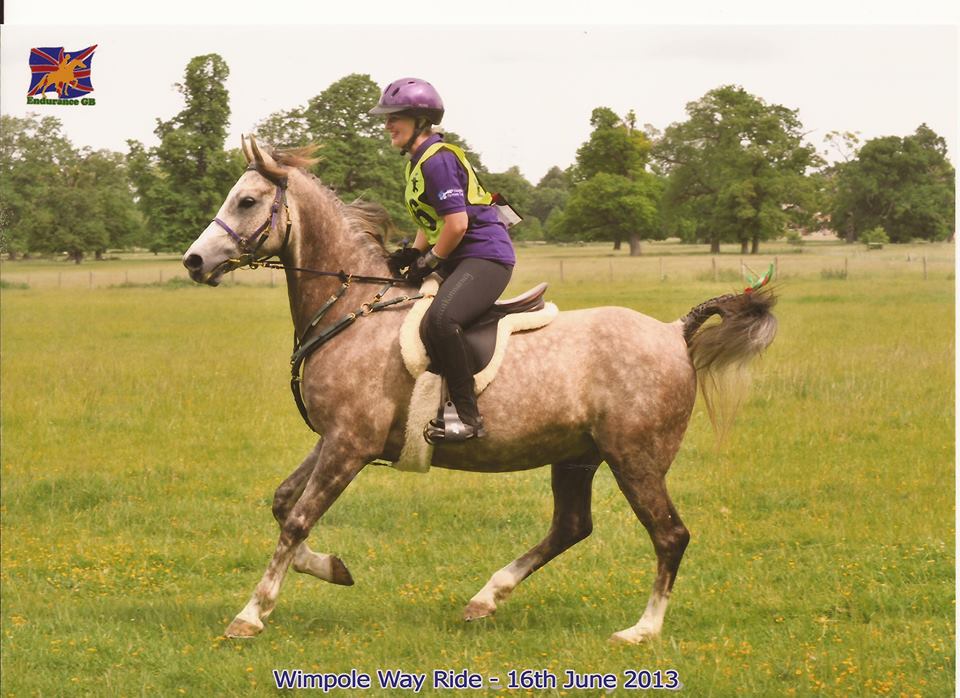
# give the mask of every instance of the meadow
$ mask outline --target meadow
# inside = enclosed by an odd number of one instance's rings
[[[122,258],[73,267],[56,261],[2,263],[2,493],[0,692],[5,696],[272,695],[274,668],[322,672],[465,669],[507,682],[510,670],[609,672],[618,676],[621,696],[627,671],[676,671],[685,693],[695,696],[853,695],[946,696],[955,694],[954,246],[949,244],[893,246],[875,252],[838,244],[793,248],[785,244],[743,261],[758,271],[777,258],[779,337],[754,368],[753,389],[728,440],[718,446],[700,400],[667,484],[691,535],[660,639],[641,646],[610,646],[608,635],[637,622],[656,572],[652,545],[604,465],[594,481],[594,534],[524,582],[493,618],[465,625],[461,609],[492,573],[542,538],[553,507],[547,469],[495,476],[434,470],[423,476],[370,465],[311,534],[312,548],[341,555],[357,583],[343,588],[291,573],[264,633],[253,641],[226,641],[221,632],[248,599],[275,546],[277,530],[269,511],[274,489],[315,442],[290,399],[287,382],[290,323],[285,290],[259,272],[241,272],[217,290],[183,284],[174,258]],[[615,303],[669,322],[709,297],[740,288],[740,257],[726,247],[715,265],[702,249],[659,242],[633,260],[604,246],[523,247],[510,293],[544,279],[561,310]],[[599,695],[605,691],[485,689],[474,695]],[[411,692],[370,689],[368,695],[403,695]],[[452,695],[427,687],[422,695]]]

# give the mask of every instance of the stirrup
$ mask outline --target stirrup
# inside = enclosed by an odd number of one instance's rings
[[[447,400],[444,405],[442,420],[432,419],[424,428],[423,435],[426,442],[432,445],[441,442],[462,442],[474,438],[483,438],[486,434],[481,416],[476,426],[466,424],[461,420],[454,404],[451,400]]]

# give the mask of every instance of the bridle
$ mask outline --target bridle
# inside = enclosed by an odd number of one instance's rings
[[[242,254],[239,258],[227,261],[236,262],[238,267],[255,264],[261,261],[256,258],[257,253],[269,237],[270,233],[277,227],[281,206],[284,210],[286,221],[286,227],[283,242],[281,246],[280,254],[286,249],[291,232],[292,222],[286,195],[288,180],[284,178],[276,183],[276,191],[269,215],[262,225],[248,236],[244,237],[236,232],[225,222],[218,217],[214,217],[214,222],[226,231],[239,248]],[[246,168],[247,171],[256,171],[256,167],[252,165]]]

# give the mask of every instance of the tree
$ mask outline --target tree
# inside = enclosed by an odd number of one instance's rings
[[[576,234],[577,239],[610,240],[629,240],[631,257],[640,254],[640,240],[662,238],[659,214],[660,180],[651,173],[639,172],[631,179],[622,175],[600,172],[575,187],[564,210],[563,226],[567,235]]]
[[[868,140],[854,158],[828,168],[827,181],[830,188],[829,211],[833,227],[842,233],[847,241],[852,242],[874,228],[883,227],[892,242],[906,242],[912,239],[943,240],[953,234],[955,211],[955,170],[947,159],[945,141],[923,123],[912,135],[902,138],[891,136]]]
[[[561,236],[585,237],[597,240],[612,240],[616,250],[623,239],[629,240],[631,256],[640,254],[640,238],[662,238],[658,210],[661,187],[656,177],[646,170],[651,144],[644,133],[636,129],[636,115],[631,111],[623,120],[607,107],[598,107],[592,111],[590,122],[594,129],[589,138],[577,151],[577,164],[573,171],[574,185],[563,211]]]
[[[258,142],[269,144],[277,148],[294,148],[304,146],[311,142],[304,108],[295,108],[290,110],[275,112],[256,124],[255,133]]]
[[[643,171],[648,161],[651,148],[651,143],[643,132],[636,129],[636,116],[632,110],[623,120],[607,107],[598,107],[592,111],[590,122],[594,129],[589,138],[577,151],[577,167],[574,174],[579,181],[586,180],[601,172],[631,177],[633,173]]]
[[[77,153],[70,141],[62,134],[60,120],[51,116],[41,118],[35,113],[22,118],[5,115],[0,116],[0,199],[3,203],[6,217],[3,233],[4,249],[14,259],[16,255],[42,251],[37,243],[39,237],[45,234],[40,220],[46,218],[46,208],[57,205],[62,176],[62,168],[76,159]]]
[[[143,220],[134,202],[133,189],[126,168],[125,158],[122,154],[104,150],[84,151],[79,174],[84,180],[84,188],[88,189],[87,198],[92,203],[105,235],[105,245],[92,247],[99,258],[107,248],[125,248],[140,244],[144,241],[144,231]]]
[[[368,75],[351,74],[335,82],[309,102],[305,112],[306,126],[312,142],[319,144],[321,161],[315,166],[315,172],[326,185],[332,188],[343,198],[348,201],[359,196],[385,193],[392,185],[396,189],[396,176],[385,160],[389,146],[382,124],[382,119],[368,114],[369,109],[378,102],[380,91]]]
[[[358,198],[379,202],[387,209],[398,228],[411,234],[415,229],[402,202],[404,161],[392,149],[381,118],[367,113],[378,101],[381,91],[367,74],[350,74],[333,83],[302,106],[272,114],[257,124],[257,138],[276,147],[289,147],[313,144],[320,146],[317,154],[320,160],[312,169],[324,185],[334,190],[339,197],[348,202]]]
[[[155,245],[169,249],[180,249],[189,244],[214,216],[224,197],[243,171],[236,159],[223,150],[230,113],[228,92],[224,85],[230,71],[226,63],[217,53],[191,58],[186,68],[184,81],[174,86],[184,96],[185,108],[169,121],[158,120],[154,132],[160,140],[158,147],[147,150],[136,141],[127,141],[130,148],[129,162],[138,193],[142,211],[156,239]]]
[[[737,86],[721,86],[686,106],[688,119],[667,128],[652,151],[667,179],[664,201],[666,224],[689,239],[709,241],[712,252],[717,253],[721,241],[740,241],[743,252],[758,253],[759,241],[780,235],[792,217],[811,210],[813,188],[805,176],[806,170],[822,163],[813,148],[802,143],[801,125],[796,112],[779,105],[769,105]]]
[[[567,201],[572,184],[570,173],[562,171],[559,167],[553,166],[544,176],[532,191],[527,209],[523,211],[525,215],[529,214],[545,224],[554,210],[558,209],[562,210]]]
[[[60,132],[60,122],[54,117],[39,118],[30,114],[27,118],[4,117],[0,139],[0,194],[7,220],[4,232],[7,250],[12,255],[31,252],[48,253],[66,252],[78,264],[89,251],[101,254],[109,246],[123,246],[134,241],[143,229],[137,214],[122,155],[107,150],[78,152]]]

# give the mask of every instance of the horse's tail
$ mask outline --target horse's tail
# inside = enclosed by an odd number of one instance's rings
[[[684,336],[713,427],[721,439],[727,433],[749,387],[749,377],[746,371],[748,363],[772,343],[777,329],[777,321],[771,310],[777,299],[768,285],[760,289],[738,294],[729,294],[711,299],[695,307],[681,319]],[[702,327],[712,315],[719,315],[722,321]]]

